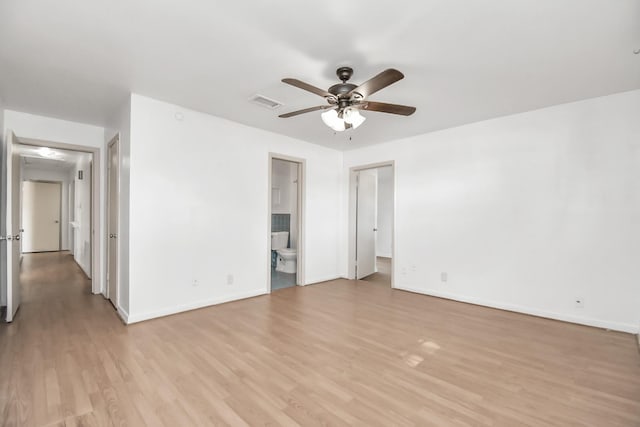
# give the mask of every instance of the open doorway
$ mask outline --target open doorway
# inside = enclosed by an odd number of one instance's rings
[[[302,272],[303,268],[302,245],[303,237],[302,233],[304,174],[304,161],[270,154],[269,183],[269,235],[270,239],[269,264],[269,291],[287,288],[303,284]]]
[[[15,144],[15,151],[20,156],[21,182],[21,229],[22,233],[21,254],[58,251],[68,253],[88,278],[92,278],[92,176],[93,154],[79,151],[22,144]]]
[[[34,271],[33,267],[42,263],[32,261],[42,259],[53,260],[75,269],[83,284],[81,291],[96,294],[101,293],[102,285],[100,278],[100,239],[95,238],[95,227],[100,224],[100,148],[16,136],[9,130],[7,134],[7,141],[3,148],[2,175],[2,200],[0,240],[8,242],[1,249],[0,263],[4,274],[0,278],[0,305],[6,305],[6,322],[12,322],[22,300],[22,275]],[[43,240],[33,234],[40,233],[34,223],[43,220],[37,218],[39,208],[39,190],[28,189],[31,200],[25,213],[23,186],[25,182],[35,183],[40,182],[59,184],[59,211],[46,221],[58,221],[57,239],[52,238],[45,247],[24,247],[25,224],[36,242]],[[49,278],[46,265],[39,270],[43,277]],[[51,229],[50,238],[56,232],[55,224]],[[41,295],[30,291],[27,295]]]
[[[350,202],[350,228],[351,232],[350,245],[350,277],[387,286],[393,286],[393,244],[394,222],[394,162],[390,162],[351,169],[350,178],[351,191]]]

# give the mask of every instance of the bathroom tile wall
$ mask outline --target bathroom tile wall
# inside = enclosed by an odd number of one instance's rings
[[[291,215],[289,214],[272,214],[271,219],[271,231],[274,232],[282,231],[286,231],[290,233],[290,219]],[[274,269],[276,265],[276,252],[272,251],[271,265]],[[289,240],[287,246],[290,247],[290,234],[289,235]]]
[[[271,232],[285,231],[290,232],[290,220],[291,214],[272,214],[271,223]]]

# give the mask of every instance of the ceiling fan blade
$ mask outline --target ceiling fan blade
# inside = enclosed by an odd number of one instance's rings
[[[282,79],[282,82],[310,92],[320,96],[325,97],[335,98],[335,96],[326,91],[309,84],[296,79],[288,78],[284,78],[286,79]]]
[[[404,75],[399,71],[395,69],[387,69],[367,81],[349,92],[348,96],[351,96],[356,93],[360,94],[362,98],[366,98],[376,92],[404,78]]]
[[[328,109],[331,108],[337,108],[336,106],[332,105],[324,105],[322,106],[317,106],[304,109],[291,112],[279,115],[280,118],[287,118],[315,111]]]
[[[412,114],[416,111],[415,107],[401,105],[397,104],[393,104],[377,102],[368,101],[359,105],[355,105],[355,107],[360,108],[367,111],[372,111],[388,113],[400,115],[408,116]]]

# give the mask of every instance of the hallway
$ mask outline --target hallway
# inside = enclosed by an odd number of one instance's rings
[[[56,309],[55,302],[64,300],[72,305],[73,310],[93,304],[92,310],[102,305],[103,298],[91,294],[91,282],[73,259],[73,255],[67,251],[47,252],[24,254],[21,269],[22,301],[19,313],[25,310],[31,313],[29,317],[35,312],[40,312],[45,307],[49,310]],[[62,311],[55,311],[54,315],[63,315]],[[58,304],[59,309],[63,304]],[[54,304],[53,308],[48,304]]]
[[[91,412],[93,406],[106,405],[96,393],[96,380],[105,375],[97,370],[104,353],[105,339],[116,340],[115,334],[126,332],[113,307],[100,295],[91,295],[91,283],[68,251],[23,254],[21,274],[22,301],[13,324],[0,324],[0,419],[4,420],[4,425],[44,425],[57,422],[72,415]]]

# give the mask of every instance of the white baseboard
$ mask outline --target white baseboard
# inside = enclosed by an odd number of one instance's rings
[[[125,324],[129,324],[129,316],[128,312],[121,308],[121,307],[117,307],[117,312],[120,317]]]
[[[310,280],[304,285],[310,285],[339,279],[342,279],[343,277],[339,275],[332,275],[330,276],[315,278]]]
[[[217,298],[190,303],[169,307],[157,311],[135,314],[135,313],[127,316],[127,324],[135,323],[156,318],[179,313],[214,305],[253,297],[268,294],[268,293],[264,288],[243,293]]]
[[[635,334],[639,334],[640,330],[638,325],[617,322],[613,322],[597,319],[589,318],[554,312],[527,307],[501,302],[491,301],[470,297],[446,293],[430,289],[422,290],[404,286],[396,286],[395,289],[457,301],[520,313],[572,323],[601,328]]]

